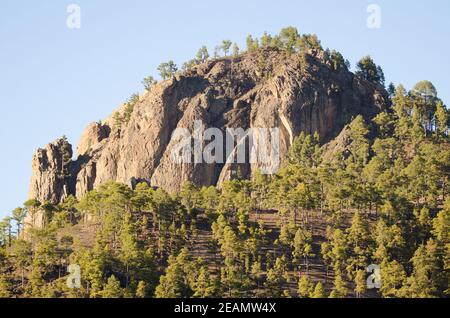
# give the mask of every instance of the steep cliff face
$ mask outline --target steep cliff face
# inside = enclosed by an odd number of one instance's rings
[[[52,143],[48,144],[44,149],[38,149],[34,155],[32,161],[32,170],[33,172],[30,185],[29,198],[33,199],[37,199],[41,202],[58,202],[74,192],[74,184],[71,172],[74,164],[71,160],[73,154],[71,145],[63,138],[61,138]]]
[[[185,73],[157,85],[140,97],[128,121],[117,127],[112,116],[103,122],[88,125],[77,148],[78,159],[67,166],[63,164],[63,152],[59,150],[61,141],[48,145],[45,150],[38,150],[33,159],[33,173],[30,190],[30,198],[57,203],[70,193],[79,197],[107,181],[112,180],[132,185],[139,181],[145,181],[156,187],[160,187],[170,192],[177,192],[186,181],[191,181],[200,186],[218,185],[229,178],[237,166],[218,163],[179,164],[172,160],[171,154],[177,145],[177,140],[171,140],[172,134],[176,128],[186,128],[193,132],[195,121],[201,121],[205,128],[217,128],[224,132],[228,128],[280,128],[280,152],[282,156],[286,154],[294,138],[303,132],[312,134],[318,132],[323,143],[333,140],[354,117],[360,114],[369,119],[386,107],[388,95],[382,87],[363,80],[343,68],[333,70],[330,63],[325,61],[319,52],[310,52],[304,60],[297,55],[290,56],[276,49],[269,49],[233,58],[219,59],[202,64]],[[258,164],[244,164],[239,166],[241,173],[248,177],[259,168]],[[123,112],[125,108],[121,107],[118,111]]]

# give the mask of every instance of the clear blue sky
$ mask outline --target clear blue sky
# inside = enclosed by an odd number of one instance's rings
[[[450,40],[450,0],[421,1],[309,0],[229,0],[225,1],[197,0],[147,1],[65,0],[0,0],[0,99],[2,124],[0,128],[0,217],[23,203],[27,197],[32,155],[36,149],[65,134],[74,145],[87,123],[104,118],[132,93],[141,90],[140,80],[148,74],[157,75],[156,68],[160,62],[172,59],[179,64],[192,57],[200,46],[207,45],[212,49],[224,39],[232,39],[243,46],[247,34],[261,35],[265,31],[275,33],[285,26],[294,25],[303,33],[316,33],[324,46],[339,50],[354,64],[363,55],[369,54],[383,67],[388,82],[402,83],[409,89],[419,80],[427,79],[435,83],[441,98],[450,104]],[[67,5],[75,3],[81,7],[81,30],[71,30],[66,27]],[[367,5],[377,3],[382,9],[381,29],[369,29],[366,24]]]

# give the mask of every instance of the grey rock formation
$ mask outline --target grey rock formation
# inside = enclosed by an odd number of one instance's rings
[[[29,198],[37,199],[41,202],[47,201],[52,203],[59,202],[69,195],[74,191],[71,171],[74,163],[71,161],[72,157],[72,147],[63,137],[48,145],[43,149],[38,149],[33,157],[32,164],[32,174],[29,193]]]
[[[310,52],[304,61],[296,55],[289,56],[276,49],[268,49],[261,52],[248,53],[240,57],[214,60],[195,67],[191,70],[157,85],[140,97],[140,101],[135,105],[129,121],[115,128],[111,117],[102,124],[92,124],[87,127],[77,148],[78,159],[70,164],[69,175],[60,179],[64,167],[59,144],[51,144],[44,150],[38,150],[33,160],[33,174],[30,190],[30,198],[57,203],[70,193],[79,197],[107,181],[112,180],[131,185],[134,180],[141,180],[171,192],[177,192],[186,181],[191,181],[200,186],[218,185],[231,177],[237,166],[221,164],[178,164],[172,160],[171,154],[176,146],[176,140],[170,140],[175,128],[186,128],[192,131],[196,120],[201,121],[206,128],[219,128],[223,133],[228,128],[280,128],[280,151],[282,156],[286,154],[294,138],[302,132],[313,134],[318,131],[324,144],[334,139],[353,118],[360,114],[369,120],[387,106],[387,94],[383,87],[365,81],[343,68],[335,72],[319,52]],[[242,174],[248,178],[259,165],[244,164],[239,167]]]
[[[93,123],[87,126],[82,135],[77,148],[77,152],[78,156],[82,156],[88,154],[92,149],[92,147],[96,145],[104,139],[108,138],[111,130],[108,125],[103,125],[100,123]]]

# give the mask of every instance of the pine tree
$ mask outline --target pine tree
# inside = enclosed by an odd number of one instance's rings
[[[444,205],[444,209],[439,212],[435,219],[433,219],[433,228],[432,232],[437,239],[439,241],[443,243],[443,244],[447,244],[450,243],[450,198],[448,198]]]
[[[246,40],[247,50],[249,52],[253,52],[259,49],[259,44],[257,39],[252,39],[254,38],[250,35],[248,35]]]
[[[197,208],[200,207],[201,203],[201,198],[199,194],[199,192],[195,185],[191,182],[186,182],[183,186],[180,192],[180,199],[181,203],[185,206],[189,215]]]
[[[21,285],[22,289],[24,288],[25,276],[25,272],[28,266],[30,266],[32,261],[32,247],[30,242],[20,239],[15,240],[11,250],[11,253],[14,258],[15,267],[21,274]]]
[[[446,296],[450,295],[450,289],[448,286],[448,281],[450,280],[450,276],[449,272],[450,268],[450,199],[446,199],[448,200],[444,204],[444,209],[438,213],[436,217],[433,221],[433,226],[432,233],[436,240],[437,245],[436,249],[436,255],[442,264],[443,270],[442,277],[442,281],[447,282],[441,289],[444,295]]]
[[[345,264],[348,258],[348,254],[347,239],[345,235],[342,230],[337,229],[333,231],[331,241],[331,254],[330,254],[333,263],[333,267],[336,272],[340,272],[345,266]]]
[[[0,244],[6,245],[10,247],[12,243],[13,232],[12,229],[12,218],[7,216],[0,223]]]
[[[360,76],[366,80],[374,83],[378,83],[382,85],[386,84],[385,83],[385,79],[383,71],[380,66],[378,66],[374,63],[373,59],[369,56],[364,56],[357,64],[357,70],[356,74]]]
[[[411,92],[411,94],[414,99],[417,110],[420,114],[420,120],[423,127],[424,127],[425,135],[427,135],[428,131],[433,131],[433,120],[436,109],[437,92],[436,89],[432,83],[428,81],[421,81],[416,84]]]
[[[315,298],[320,299],[326,298],[326,293],[322,283],[320,282],[318,282],[315,287],[313,292],[311,296],[311,298]]]
[[[379,114],[373,119],[373,122],[377,125],[378,129],[378,134],[381,139],[383,139],[387,138],[391,135],[393,126],[393,119],[390,113],[386,112],[383,112]]]
[[[11,291],[11,287],[12,287],[9,281],[7,276],[3,274],[0,274],[0,298],[10,298],[12,295]]]
[[[177,66],[176,65],[173,61],[168,61],[168,62],[160,64],[158,67],[158,71],[161,73],[159,73],[162,79],[165,80],[173,77],[178,70]]]
[[[281,30],[279,36],[280,41],[284,49],[286,49],[289,53],[293,53],[294,52],[296,47],[297,47],[298,41],[300,37],[298,30],[294,27],[290,26]]]
[[[337,272],[335,277],[334,286],[334,287],[330,296],[330,298],[346,298],[348,294],[348,288],[346,283],[342,276],[342,272]]]
[[[329,272],[329,268],[333,266],[334,257],[331,245],[327,242],[325,242],[321,244],[321,251],[320,251],[323,262],[324,261],[326,268],[326,278],[328,279]]]
[[[273,267],[273,268],[269,269],[267,273],[266,287],[268,296],[272,297],[277,298],[281,297],[283,293],[283,286],[286,281],[286,260],[284,256],[277,258]]]
[[[260,261],[255,261],[252,265],[251,270],[251,274],[254,282],[257,288],[261,287],[260,286],[261,279],[263,275],[263,273],[261,263]]]
[[[435,117],[436,115],[437,133],[446,137],[448,134],[450,122],[450,118],[448,110],[445,107],[441,101],[437,102]]]
[[[410,138],[409,134],[411,122],[410,114],[412,111],[412,104],[410,99],[407,95],[406,89],[401,85],[399,85],[396,90],[393,99],[393,107],[397,120],[395,124],[395,133],[396,137],[403,141],[404,141]]]
[[[402,260],[404,257],[403,252],[406,244],[403,236],[402,229],[396,224],[389,227],[384,219],[380,219],[377,224],[375,230],[374,235],[374,239],[376,243],[376,247],[373,257],[380,263],[386,260],[394,260],[392,259]]]
[[[224,53],[225,57],[227,56],[231,47],[232,43],[232,42],[228,40],[224,40],[222,43],[221,48]]]
[[[137,286],[136,293],[136,297],[139,298],[146,298],[147,296],[147,286],[146,282],[140,280]]]
[[[419,109],[416,104],[413,108],[412,112],[412,116],[411,120],[412,120],[411,134],[413,138],[412,137],[413,140],[416,144],[420,142],[426,137],[426,133],[425,129],[427,129],[423,126],[422,119],[422,114],[420,113],[420,109]]]
[[[407,283],[404,290],[405,296],[415,298],[434,298],[438,296],[438,291],[436,287],[436,281],[432,279],[437,275],[436,259],[430,253],[431,247],[434,243],[431,241],[425,245],[421,245],[416,251],[411,261],[413,265],[413,274],[407,279]]]
[[[210,58],[208,50],[206,46],[202,46],[199,50],[196,56],[197,61],[200,63],[204,63],[209,60],[209,56]]]
[[[298,229],[295,235],[294,240],[292,245],[294,249],[293,253],[294,260],[296,260],[296,263],[300,264],[299,259],[303,258],[305,267],[308,272],[309,268],[309,258],[315,256],[312,252],[312,233],[306,230]]]
[[[369,225],[367,221],[363,219],[358,210],[354,215],[352,220],[352,224],[348,231],[348,235],[347,237],[349,246],[351,249],[351,253],[350,257],[346,260],[347,266],[347,271],[351,277],[355,278],[358,272],[358,268],[365,268],[368,264],[368,259],[372,253],[370,248],[371,242],[369,241],[370,237],[369,229]]]
[[[105,268],[110,261],[109,250],[107,249],[97,241],[92,251],[82,248],[75,251],[71,256],[72,262],[79,265],[82,270],[82,279],[86,286],[86,290],[89,295],[89,297],[94,298],[102,297],[102,293],[104,285],[104,276]]]
[[[314,287],[311,281],[307,275],[302,275],[298,283],[298,291],[297,291],[300,298],[311,298],[312,295],[314,291]]]
[[[356,272],[355,281],[355,293],[357,298],[361,298],[361,296],[365,293],[366,289],[366,282],[365,271],[361,270],[359,270]]]
[[[400,297],[401,295],[401,289],[406,279],[406,273],[402,265],[396,260],[390,262],[385,260],[381,265],[381,282],[382,282],[381,286],[380,291],[383,297],[387,298]]]
[[[214,282],[212,279],[208,270],[205,266],[201,267],[201,268],[193,287],[194,294],[193,295],[194,298],[210,298],[214,296],[215,294],[215,287]]]
[[[238,45],[236,44],[238,43],[234,43],[233,45],[232,52],[233,52],[232,54],[234,58],[238,57],[240,53],[240,50]]]
[[[125,266],[126,278],[126,282],[125,287],[127,288],[130,281],[130,269],[133,270],[135,269],[137,265],[139,260],[142,256],[139,250],[136,240],[135,236],[136,230],[134,223],[130,214],[125,214],[120,234],[120,247],[119,258]]]
[[[239,257],[242,247],[236,235],[233,230],[230,226],[226,226],[223,231],[223,239],[220,244],[221,244],[221,253],[224,258],[224,264],[223,271],[221,277],[221,281],[223,285],[227,290],[230,297],[237,292],[239,292],[241,288],[242,279],[244,274],[240,266]]]
[[[264,32],[261,38],[261,47],[265,48],[271,45],[272,41],[272,39],[271,35],[270,35],[266,32]]]
[[[201,202],[202,200],[201,206],[205,211],[206,215],[211,218],[212,218],[213,214],[215,213],[219,203],[219,195],[217,189],[214,187],[203,187],[200,192],[201,198]]]
[[[369,155],[369,143],[366,137],[369,132],[368,128],[363,117],[358,115],[350,125],[350,131],[349,136],[351,140],[351,143],[349,147],[350,154],[353,161],[356,164],[360,167],[364,166],[367,162]]]
[[[36,263],[32,265],[34,266],[33,267],[29,277],[29,281],[31,289],[31,294],[34,298],[38,298],[43,297],[43,292],[44,292],[43,288],[45,285],[45,280],[44,282],[42,271]]]
[[[17,232],[17,236],[20,236],[22,229],[24,225],[24,221],[26,213],[25,209],[19,207],[19,208],[14,209],[12,212],[12,219],[16,222]]]
[[[30,199],[24,203],[25,213],[26,215],[30,215],[31,217],[31,223],[34,224],[34,219],[39,207],[41,204],[38,200],[34,199]]]
[[[329,54],[330,56],[332,69],[335,71],[337,71],[343,68],[345,68],[349,69],[345,60],[341,53],[335,50],[332,50]]]
[[[192,264],[188,256],[188,250],[186,249],[181,250],[177,257],[171,255],[168,260],[168,265],[163,276],[160,277],[160,282],[156,289],[155,294],[156,298],[182,298],[191,297],[193,293],[192,288],[192,282],[188,281],[191,276],[192,278],[191,268]]]
[[[106,284],[102,292],[102,297],[105,298],[111,299],[112,298],[121,298],[123,295],[123,291],[121,287],[119,282],[114,275],[113,275],[108,278],[108,279]]]
[[[158,83],[157,82],[152,76],[148,76],[143,79],[142,83],[145,89],[148,91],[154,86]]]

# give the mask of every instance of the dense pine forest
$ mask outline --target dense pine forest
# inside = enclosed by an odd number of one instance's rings
[[[186,183],[180,193],[174,195],[140,182],[133,188],[113,182],[106,183],[78,200],[71,196],[58,206],[30,199],[0,223],[0,297],[166,298],[257,297],[343,298],[347,297],[422,298],[448,297],[450,273],[450,164],[449,113],[430,82],[422,81],[409,91],[402,86],[389,85],[391,106],[369,122],[359,115],[349,124],[335,141],[323,146],[318,135],[301,134],[294,142],[278,173],[274,175],[257,174],[250,180],[242,179],[238,170],[233,181],[225,182],[221,188],[211,187],[196,188],[192,183]],[[317,38],[311,35],[301,36],[289,27],[274,37],[265,34],[262,39],[247,38],[248,51],[257,51],[270,46],[281,48],[288,54],[301,54],[305,49],[323,50]],[[357,75],[384,86],[384,72],[367,56],[359,62]],[[367,289],[367,269],[372,263],[380,266],[380,289]],[[44,212],[45,227],[39,229],[24,227],[24,217]],[[68,284],[68,266],[74,264],[80,267],[81,285],[71,289]],[[340,53],[326,50],[325,54],[336,68],[349,66]],[[196,58],[182,68],[187,69],[210,58],[206,48],[202,48]],[[178,69],[171,62],[160,65],[163,79],[172,76]],[[226,56],[232,47],[231,42],[225,40],[221,48]],[[143,82],[149,87],[155,84],[150,76]],[[233,55],[243,54],[234,44]]]

